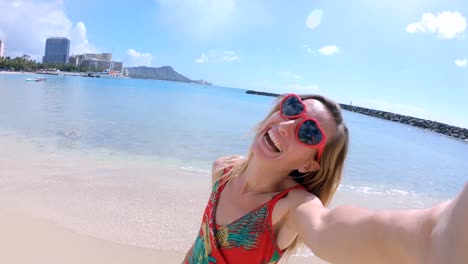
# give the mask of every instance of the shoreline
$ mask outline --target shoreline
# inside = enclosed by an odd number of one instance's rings
[[[151,160],[141,160],[134,156],[124,156],[94,153],[86,154],[61,150],[51,146],[52,141],[43,141],[0,130],[0,145],[11,151],[0,154],[0,161],[5,166],[0,166],[0,229],[3,235],[0,239],[0,246],[7,249],[8,254],[0,256],[0,263],[100,263],[180,263],[185,251],[191,246],[199,230],[201,217],[210,192],[210,178],[207,172],[188,172],[173,168],[168,168]],[[372,194],[355,191],[343,185],[334,197],[330,209],[344,203],[371,209],[385,209],[422,208],[437,202],[405,194],[392,193]],[[301,256],[292,257],[285,263],[326,263],[311,255],[306,249]]]
[[[17,74],[38,74],[35,72],[31,72],[23,71],[25,72],[15,71],[0,71],[0,74],[6,74],[10,75]]]
[[[468,129],[435,121],[403,115],[385,111],[372,109],[367,108],[363,107],[346,104],[339,103],[340,107],[345,110],[378,118],[390,121],[408,125],[424,129],[436,133],[440,134],[463,141],[468,143]],[[246,93],[255,95],[276,97],[280,96],[280,94],[250,90],[247,90]]]

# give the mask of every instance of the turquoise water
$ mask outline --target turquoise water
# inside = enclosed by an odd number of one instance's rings
[[[32,75],[0,75],[0,129],[15,131],[31,138],[55,138],[54,144],[59,148],[86,153],[105,150],[111,153],[124,153],[130,157],[144,157],[171,161],[167,166],[204,171],[208,171],[213,160],[220,156],[245,153],[250,143],[250,130],[268,111],[275,98],[244,94],[245,90],[160,81],[125,79],[120,80],[49,76],[46,82],[26,82]],[[449,198],[457,193],[468,178],[468,163],[464,161],[468,150],[467,143],[416,128],[345,111],[344,115],[351,134],[351,146],[345,172],[343,186],[360,192],[375,193],[395,192],[400,193],[412,193],[437,198]]]

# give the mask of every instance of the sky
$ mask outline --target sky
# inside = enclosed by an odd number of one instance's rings
[[[95,52],[113,54],[114,60],[124,61],[124,66],[171,66],[178,72],[192,79],[205,79],[219,86],[283,93],[316,93],[328,96],[339,102],[429,119],[468,128],[468,69],[467,65],[468,51],[467,26],[468,0],[319,0],[315,1],[245,0],[141,0],[137,1],[53,0],[0,0],[0,39],[5,41],[7,57],[28,54],[40,62],[44,52],[46,37],[70,37],[72,54]]]

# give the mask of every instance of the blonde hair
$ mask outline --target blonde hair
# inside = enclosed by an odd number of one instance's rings
[[[320,170],[302,174],[297,171],[293,171],[289,174],[299,183],[306,188],[308,192],[312,193],[320,199],[324,206],[329,205],[341,181],[345,159],[347,155],[349,142],[349,133],[341,114],[341,108],[337,103],[330,99],[320,95],[300,95],[301,100],[315,99],[322,103],[330,112],[336,124],[336,131],[335,135],[327,140],[323,153],[320,159]],[[237,156],[233,156],[227,159],[218,167],[217,172],[218,176],[224,171],[221,180],[226,181],[244,172],[253,155],[250,149],[245,157]],[[275,112],[279,111],[279,105],[284,95],[276,100],[274,106],[267,116],[254,129],[255,134],[259,133],[264,124]],[[288,248],[286,255],[290,255],[297,249],[300,244],[297,237]]]

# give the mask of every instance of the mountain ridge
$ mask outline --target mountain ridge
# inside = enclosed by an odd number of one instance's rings
[[[124,68],[128,71],[128,77],[132,78],[143,79],[148,79],[163,80],[179,82],[192,83],[196,83],[208,85],[212,84],[204,80],[192,80],[174,70],[171,66],[154,67],[140,66],[136,67],[128,67]]]

